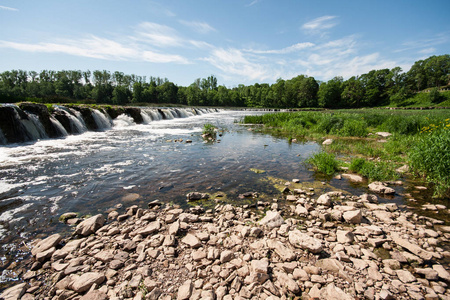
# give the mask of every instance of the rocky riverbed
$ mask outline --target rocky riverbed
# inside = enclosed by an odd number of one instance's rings
[[[450,253],[444,250],[443,245],[449,245],[450,227],[437,220],[399,209],[394,203],[379,204],[377,194],[349,195],[338,191],[315,195],[313,190],[286,188],[284,198],[268,202],[254,200],[255,205],[239,207],[222,203],[220,198],[205,200],[218,202],[214,209],[207,210],[197,205],[184,210],[176,206],[155,201],[144,207],[130,206],[123,215],[114,210],[90,217],[77,224],[70,238],[56,233],[42,240],[36,240],[31,249],[32,259],[27,261],[20,283],[4,291],[0,298],[13,299],[257,299],[450,299],[450,275],[445,261],[450,258]],[[77,223],[76,214],[63,219],[70,223]],[[188,199],[203,198],[202,194],[189,194]]]

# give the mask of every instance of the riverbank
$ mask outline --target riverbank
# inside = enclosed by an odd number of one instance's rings
[[[71,236],[52,235],[35,243],[30,249],[33,257],[25,263],[23,272],[20,276],[23,282],[7,290],[2,294],[5,299],[248,299],[284,299],[296,297],[303,299],[450,299],[448,263],[450,253],[443,248],[450,239],[450,228],[441,221],[399,209],[395,203],[379,204],[377,194],[352,195],[336,191],[316,195],[314,189],[301,189],[295,180],[287,183],[284,192],[277,200],[263,202],[253,198],[254,205],[239,207],[221,203],[221,197],[206,200],[216,204],[214,209],[205,210],[194,203],[191,208],[183,210],[176,206],[155,201],[148,204],[148,208],[131,206],[121,216],[115,209],[89,218],[76,225]],[[388,187],[379,184],[377,192],[390,193]],[[248,193],[247,197],[258,197],[256,193]],[[203,198],[190,194],[189,198]]]

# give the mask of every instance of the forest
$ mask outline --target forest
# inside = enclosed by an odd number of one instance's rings
[[[0,75],[0,103],[28,101],[47,103],[77,103],[131,105],[144,105],[149,104],[203,106],[286,108],[348,108],[371,107],[390,105],[401,106],[406,104],[407,100],[419,92],[430,89],[429,97],[433,103],[443,100],[439,90],[450,85],[450,54],[431,57],[415,62],[409,71],[405,72],[400,68],[373,70],[367,73],[344,80],[340,75],[326,82],[322,82],[303,74],[288,80],[278,79],[274,84],[258,83],[248,86],[240,84],[236,87],[219,86],[215,75],[197,79],[189,87],[178,86],[166,78],[128,75],[123,72],[67,70],[58,71],[44,70],[40,72],[19,70],[4,71]]]

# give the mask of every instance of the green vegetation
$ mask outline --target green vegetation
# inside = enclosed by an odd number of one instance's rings
[[[217,127],[212,124],[208,123],[204,125],[202,134],[204,138],[212,139],[214,140],[216,139],[217,131]]]
[[[216,77],[212,75],[205,78],[198,78],[188,87],[178,86],[166,78],[128,75],[121,72],[68,70],[64,71],[43,70],[39,73],[33,71],[13,70],[0,73],[0,102],[9,102],[30,101],[42,103],[103,103],[121,105],[131,104],[135,105],[145,104],[204,106],[295,108],[352,108],[390,106],[396,107],[409,106],[450,106],[450,92],[441,91],[449,85],[450,55],[446,54],[417,61],[408,72],[402,72],[401,68],[374,70],[362,75],[352,77],[346,80],[338,76],[326,82],[321,82],[303,74],[287,80],[279,78],[274,84],[258,83],[248,86],[241,84],[236,87],[230,88],[218,84]]]
[[[318,172],[328,175],[333,175],[338,169],[339,163],[336,159],[334,154],[332,154],[325,152],[319,152],[308,159],[307,162],[308,163],[314,166]]]
[[[339,164],[336,160],[335,153],[340,161],[350,161],[349,170],[360,174],[372,181],[396,180],[399,176],[395,169],[407,163],[414,173],[423,177],[435,186],[435,195],[444,196],[450,192],[450,115],[448,110],[387,110],[361,109],[359,110],[343,110],[316,112],[300,112],[268,114],[259,116],[245,116],[243,123],[264,124],[263,130],[287,136],[304,137],[321,141],[326,137],[335,139],[333,143],[324,147],[325,152],[320,152],[309,159],[308,163],[314,165],[319,172],[330,175],[336,171]],[[390,132],[392,136],[385,138],[377,135],[376,132]]]

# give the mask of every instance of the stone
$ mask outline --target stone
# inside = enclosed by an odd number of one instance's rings
[[[415,268],[415,273],[418,274],[424,275],[427,280],[433,280],[435,281],[439,279],[438,272],[435,270],[431,268]]]
[[[429,252],[414,244],[413,244],[406,240],[401,238],[399,234],[392,231],[391,236],[392,240],[398,245],[406,249],[412,253],[416,255],[425,260],[431,260],[433,256],[433,254]]]
[[[98,253],[94,255],[94,258],[101,261],[105,263],[112,261],[114,258],[113,250],[109,249],[110,250],[103,250]]]
[[[88,272],[83,274],[76,279],[72,282],[71,287],[75,292],[80,293],[84,292],[90,289],[93,284],[101,285],[100,284],[106,279],[105,275],[97,272]]]
[[[58,245],[61,240],[62,240],[62,236],[59,234],[54,234],[41,241],[36,244],[31,251],[32,255],[36,256],[39,253],[47,250]]]
[[[261,225],[266,226],[270,228],[274,228],[279,227],[284,223],[284,220],[280,213],[276,211],[267,211],[266,214],[266,216],[258,222]]]
[[[333,143],[333,139],[327,139],[321,144],[324,145],[331,145]]]
[[[361,210],[355,210],[351,211],[347,211],[343,213],[343,217],[345,221],[351,224],[360,224],[362,220],[362,215]]]
[[[370,190],[377,193],[386,194],[395,194],[395,190],[391,188],[386,186],[387,185],[381,182],[373,182],[368,185],[369,189]]]
[[[342,177],[347,179],[353,182],[360,183],[358,182],[363,182],[363,177],[359,175],[353,174],[349,174],[346,173],[342,174]]]
[[[295,247],[310,251],[311,253],[315,254],[319,253],[323,250],[323,246],[320,240],[314,238],[304,233],[303,233],[296,229],[289,232],[289,242]]]
[[[377,204],[378,202],[378,198],[377,196],[372,194],[366,194],[368,193],[361,195],[360,197],[360,201],[363,202],[373,203]]]
[[[98,290],[94,290],[87,293],[79,299],[82,300],[105,300],[109,299],[107,295],[103,292]]]
[[[51,257],[56,250],[56,248],[54,247],[51,248],[46,250],[38,253],[36,255],[36,260],[42,263],[43,262]]]
[[[190,298],[192,293],[193,287],[192,281],[191,280],[187,280],[179,287],[177,295],[177,300],[186,300]]]
[[[190,201],[200,200],[205,199],[209,199],[209,195],[205,193],[193,192],[186,194],[186,197],[189,202]]]
[[[169,226],[168,231],[170,235],[177,235],[180,228],[180,223],[181,222],[177,221],[173,223]]]
[[[400,281],[401,281],[404,283],[408,283],[416,281],[416,279],[413,274],[406,270],[396,270],[396,273]]]
[[[284,245],[284,244],[279,241],[273,240],[268,240],[267,242],[267,246],[271,249],[273,249],[278,256],[284,261],[291,261],[295,260],[296,256],[295,252],[290,249]]]
[[[396,169],[396,172],[401,173],[401,174],[409,172],[409,166],[407,165],[403,165],[403,166]]]
[[[188,245],[192,248],[197,248],[201,246],[202,245],[200,240],[194,235],[190,233],[188,233],[182,240],[183,243]]]
[[[277,278],[277,282],[278,280],[280,286],[285,287],[291,292],[295,294],[296,294],[300,292],[300,288],[296,282],[296,281],[291,278],[285,273],[283,272],[279,271],[275,273],[275,277]]]
[[[220,257],[220,261],[222,264],[231,261],[233,258],[234,260],[234,254],[233,252],[229,250],[224,250],[226,251],[221,252]]]
[[[347,243],[351,243],[353,242],[355,237],[353,233],[349,231],[339,230],[337,230],[336,234],[337,240],[338,242],[343,244]]]
[[[324,194],[322,195],[316,200],[316,204],[318,205],[329,206],[331,205],[331,198],[328,194]]]
[[[321,289],[321,294],[322,299],[333,300],[352,300],[355,298],[350,295],[346,293],[341,289],[335,286],[334,283],[330,283],[325,287]]]
[[[268,273],[268,269],[269,263],[267,259],[263,259],[261,260],[252,260],[251,263],[251,268],[253,272],[258,273],[266,274]]]
[[[105,218],[102,214],[98,214],[89,218],[78,224],[75,230],[74,234],[78,235],[87,236],[94,233],[105,224]]]
[[[388,132],[376,132],[376,136],[377,134],[378,136],[386,138],[392,136],[392,134]]]
[[[137,231],[137,234],[144,236],[144,237],[159,231],[160,227],[161,229],[161,224],[158,219],[158,221],[154,221],[149,224],[144,228]]]
[[[437,265],[437,264],[432,266],[433,270],[435,270],[438,274],[439,277],[448,282],[450,282],[450,273],[441,265]]]
[[[22,283],[13,286],[5,290],[4,290],[2,294],[0,294],[0,299],[9,300],[16,300],[21,299],[21,298],[25,293],[28,287],[28,284],[26,283]]]
[[[295,214],[299,216],[306,216],[308,215],[308,211],[305,207],[300,204],[298,205],[297,205],[295,210]]]

